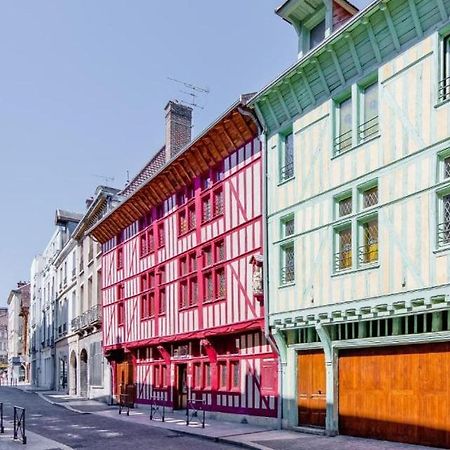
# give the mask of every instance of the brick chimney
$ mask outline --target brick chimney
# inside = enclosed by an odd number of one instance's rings
[[[192,108],[173,101],[169,101],[165,108],[166,116],[165,145],[166,161],[167,161],[174,157],[179,151],[191,141],[192,113]]]

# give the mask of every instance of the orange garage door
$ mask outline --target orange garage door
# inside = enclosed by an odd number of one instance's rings
[[[450,343],[435,343],[433,344],[415,345],[340,351],[339,361],[339,433],[373,438],[450,448]]]

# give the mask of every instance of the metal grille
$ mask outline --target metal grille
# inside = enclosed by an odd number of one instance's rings
[[[339,231],[339,252],[335,256],[335,270],[343,270],[352,267],[352,249],[351,228],[350,228]]]
[[[207,273],[204,278],[205,284],[205,300],[212,300],[213,298],[214,293],[213,290],[213,282],[211,273]]]
[[[442,246],[450,244],[450,194],[443,197],[442,199],[443,205],[442,203],[443,213],[443,222],[438,225],[438,246]]]
[[[216,262],[219,262],[224,260],[225,258],[225,246],[223,241],[219,241],[221,242],[216,243]]]
[[[294,247],[290,246],[283,249],[283,258],[284,266],[281,270],[281,284],[285,284],[294,282],[295,278],[295,258]]]
[[[294,153],[294,149],[293,134],[291,133],[286,135],[284,139],[283,146],[283,152],[282,165],[280,169],[280,178],[282,182],[293,177],[294,173],[294,159],[293,157]]]
[[[290,236],[294,234],[295,230],[294,218],[290,218],[286,220],[285,220],[283,226],[284,224],[284,237],[286,237]]]
[[[442,101],[443,101],[450,98],[450,77],[446,77],[448,78],[445,78],[439,82],[438,93],[438,99]]]
[[[214,216],[217,216],[223,214],[224,210],[223,194],[222,190],[221,190],[214,192]]]
[[[363,207],[366,208],[370,207],[374,205],[378,204],[378,188],[379,187],[375,186],[363,192]]]
[[[378,261],[378,219],[373,220],[363,224],[363,239],[364,245],[359,248],[359,259],[361,263],[370,263]]]
[[[211,247],[207,247],[203,249],[204,257],[204,263],[205,267],[206,267],[210,266],[213,262]]]
[[[191,207],[190,207],[188,211],[188,229],[191,230],[195,228],[196,224],[196,215],[195,208]]]
[[[352,213],[352,197],[348,197],[339,201],[338,205],[339,217],[342,217]]]
[[[376,135],[379,131],[379,123],[378,116],[376,116],[361,124],[358,128],[360,139],[360,140],[364,140]]]
[[[210,220],[211,218],[211,205],[210,198],[209,196],[205,198],[204,197],[202,204],[202,220],[205,222]]]
[[[450,157],[448,157],[444,159],[444,178],[449,178],[450,176]]]
[[[334,143],[335,154],[338,155],[352,148],[352,130],[348,130],[348,131],[340,135],[335,138]]]
[[[223,269],[221,269],[216,272],[217,288],[217,298],[221,298],[225,297],[226,291],[226,285],[225,274]]]

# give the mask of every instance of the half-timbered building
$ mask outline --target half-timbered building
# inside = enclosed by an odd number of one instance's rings
[[[288,0],[277,12],[296,27],[301,45],[300,59],[250,101],[265,128],[267,214],[268,300],[268,322],[280,351],[283,368],[283,416],[285,425],[323,427],[330,434],[340,433],[450,448],[450,192],[450,0],[376,0],[337,29],[333,28],[334,10],[345,2]],[[327,25],[317,44],[315,27],[321,16]]]
[[[277,358],[264,333],[264,301],[261,286],[262,256],[261,151],[257,121],[246,105],[247,95],[231,107],[205,131],[190,143],[191,109],[170,101],[166,108],[166,144],[124,190],[122,203],[92,228],[92,235],[102,244],[103,343],[106,355],[112,366],[115,395],[125,391],[131,396],[134,385],[136,404],[148,404],[155,401],[176,409],[183,409],[191,399],[202,400],[209,412],[228,413],[273,418],[277,417]]]

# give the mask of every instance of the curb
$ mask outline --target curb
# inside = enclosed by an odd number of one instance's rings
[[[44,393],[39,392],[35,392],[39,397],[48,403],[53,405],[56,406],[62,407],[73,412],[75,412],[79,414],[92,414],[89,412],[82,411],[72,407],[73,406],[68,405],[63,402],[57,402],[53,401],[46,397]]]

